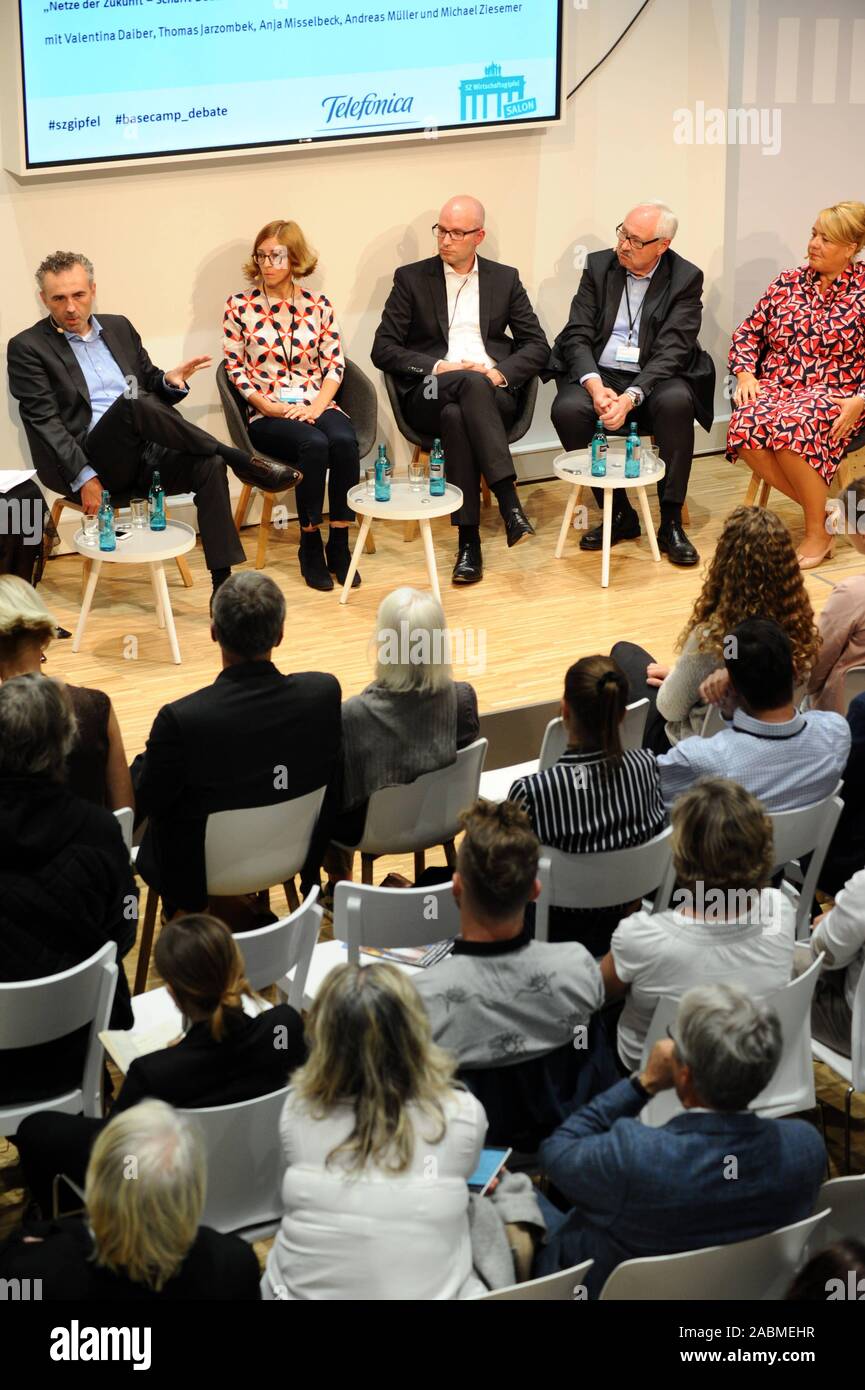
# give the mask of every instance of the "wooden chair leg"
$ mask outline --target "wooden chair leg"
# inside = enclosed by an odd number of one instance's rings
[[[67,504],[63,498],[58,498],[52,505],[50,515],[51,523],[56,531],[59,526],[59,522],[63,512]]]
[[[687,500],[683,502],[681,516],[682,514],[682,521],[684,527],[690,525],[690,514],[687,502]]]
[[[486,478],[482,474],[481,481],[481,492],[482,506],[488,509],[491,505],[491,492]]]
[[[758,489],[762,481],[757,473],[752,471],[750,480],[745,494],[744,505],[749,506],[755,505]]]
[[[236,508],[234,518],[235,527],[239,533],[246,520],[252,496],[252,484],[243,484]]]
[[[376,546],[371,526],[367,533],[364,545],[364,552],[368,554],[376,554]]]
[[[768,482],[764,480],[761,485],[760,489],[758,505],[763,508],[767,507],[771,491],[771,486]]]
[[[361,857],[362,863],[362,883],[372,886],[373,882],[373,866],[375,856],[370,854],[362,853]]]
[[[290,912],[296,911],[300,906],[300,901],[298,895],[294,877],[283,884]]]
[[[444,842],[443,847],[445,854],[448,868],[454,871],[457,866],[457,860],[454,839]]]
[[[156,919],[160,901],[160,897],[156,890],[148,887],[146,909],[139,942],[138,959],[133,989],[134,996],[145,991],[147,980]]]
[[[275,499],[273,493],[264,493],[262,499],[262,509],[259,527],[255,569],[260,570],[265,568],[268,536]]]
[[[414,870],[415,882],[425,870],[425,851],[422,850],[414,852]]]

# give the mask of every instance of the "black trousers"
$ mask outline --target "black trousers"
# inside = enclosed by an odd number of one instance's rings
[[[253,421],[249,427],[250,438],[258,449],[272,457],[294,464],[303,474],[303,481],[296,486],[295,495],[300,526],[321,525],[324,503],[326,475],[329,469],[328,508],[330,521],[352,521],[354,514],[347,504],[347,491],[359,481],[359,453],[356,435],[350,419],[336,408],[324,411],[314,424],[281,418],[266,417]]]
[[[516,479],[506,433],[519,412],[516,395],[508,389],[493,387],[482,373],[462,370],[425,378],[402,398],[402,408],[406,421],[423,437],[440,437],[445,454],[447,480],[463,491],[463,506],[450,517],[453,525],[478,525],[480,521],[480,477],[484,476],[491,488],[497,483]]]
[[[666,722],[656,709],[658,688],[648,684],[646,677],[646,667],[656,659],[636,644],[623,641],[612,646],[610,657],[617,662],[627,678],[629,687],[628,704],[645,698],[649,699],[649,709],[642,746],[658,754],[670,751],[671,746],[666,733]]]
[[[635,420],[639,431],[655,435],[660,456],[666,465],[666,476],[657,484],[659,501],[681,507],[686,498],[694,448],[694,401],[690,386],[682,377],[672,377],[660,383],[635,411],[626,416],[625,426],[629,429],[631,420]],[[556,397],[551,410],[552,422],[566,451],[588,447],[595,429],[597,414],[586,386],[566,382],[560,378]],[[602,383],[620,394],[635,380],[632,373],[599,367]],[[625,492],[617,492],[615,501],[619,510],[628,510],[630,505]],[[603,492],[595,490],[597,504],[602,506]]]
[[[46,1219],[51,1217],[53,1178],[58,1173],[64,1173],[82,1188],[92,1146],[108,1120],[44,1111],[27,1117],[22,1123],[13,1141],[17,1147],[26,1184]],[[71,1196],[68,1188],[61,1188],[61,1199],[68,1210]]]
[[[159,470],[165,493],[192,492],[198,514],[199,531],[208,570],[222,569],[245,563],[245,554],[233,522],[226,469],[249,461],[247,455],[220,442],[187,420],[169,404],[153,393],[143,392],[135,399],[118,397],[87,436],[87,455],[101,483],[112,493],[124,497],[148,491],[154,470]],[[70,500],[79,501],[77,494],[69,493]]]

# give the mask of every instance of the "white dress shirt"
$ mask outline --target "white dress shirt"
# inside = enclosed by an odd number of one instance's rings
[[[478,262],[476,256],[472,268],[466,275],[460,274],[445,263],[444,270],[448,310],[448,344],[447,361],[467,361],[483,363],[487,370],[495,365],[493,359],[487,354],[480,331],[479,312],[479,285]]]
[[[814,929],[811,939],[812,959],[822,951],[826,951],[825,970],[846,968],[844,987],[847,1003],[852,1011],[865,956],[865,869],[852,876],[838,894],[833,907],[826,918]]]

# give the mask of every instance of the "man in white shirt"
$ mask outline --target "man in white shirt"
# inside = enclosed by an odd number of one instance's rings
[[[372,346],[372,361],[380,370],[393,375],[404,418],[428,446],[437,436],[443,443],[447,479],[463,491],[463,505],[451,518],[459,528],[459,548],[452,581],[463,585],[479,582],[483,568],[479,531],[481,475],[496,496],[510,547],[534,533],[518,501],[507,433],[520,412],[519,392],[545,367],[550,348],[515,269],[477,256],[485,236],[483,204],[463,194],[446,202],[433,229],[439,251],[435,256],[398,269]]]
[[[852,1015],[855,997],[865,958],[865,868],[853,875],[839,893],[832,908],[814,920],[809,952],[801,948],[807,959],[797,961],[797,970],[806,968],[821,952],[825,953],[822,973],[815,990],[811,1014],[811,1030],[814,1038],[846,1056],[851,1056]]]

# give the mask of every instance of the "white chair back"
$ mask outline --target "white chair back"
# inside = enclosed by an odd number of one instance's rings
[[[620,738],[623,749],[637,749],[641,747],[649,709],[649,702],[646,697],[627,706],[620,730]],[[567,736],[563,719],[559,716],[550,721],[545,731],[539,757],[538,770],[543,772],[555,764],[565,752],[567,745]]]
[[[131,855],[134,823],[134,812],[132,808],[128,807],[124,807],[114,811],[113,813],[120,827],[124,842]]]
[[[808,940],[812,905],[820,873],[844,805],[835,788],[834,792],[820,801],[794,810],[770,813],[773,830],[775,864],[780,868],[810,852],[811,858],[800,888],[796,910],[796,923],[797,939]]]
[[[551,907],[599,908],[638,900],[649,894],[655,894],[654,910],[659,911],[668,905],[659,898],[660,886],[666,881],[671,852],[671,830],[668,826],[649,841],[626,849],[588,854],[572,854],[545,846],[541,846],[538,875],[542,888],[536,904],[536,939],[543,941],[549,940],[549,911]]]
[[[715,705],[709,705],[706,711],[700,733],[701,738],[711,738],[727,726],[721,715],[720,708]]]
[[[287,1087],[255,1099],[224,1106],[180,1111],[186,1118],[198,1123],[203,1131],[207,1156],[207,1194],[201,1223],[223,1233],[235,1233],[257,1239],[275,1231],[283,1214],[281,1187],[285,1169],[279,1134],[279,1121],[288,1091]]]
[[[782,1054],[777,1068],[767,1087],[747,1107],[765,1118],[777,1118],[812,1108],[815,1104],[814,1076],[811,1050],[810,1017],[811,1002],[824,958],[822,953],[804,973],[780,988],[763,997],[762,1001],[775,1010],[779,1017],[782,1035]],[[642,1061],[643,1067],[656,1041],[665,1037],[668,1029],[675,1023],[680,1001],[666,996],[658,1001],[644,1046]],[[640,1112],[642,1122],[653,1127],[664,1125],[676,1114],[683,1112],[674,1089],[657,1093]]]
[[[807,1249],[827,1219],[828,1213],[824,1211],[802,1221],[752,1239],[690,1252],[629,1260],[619,1265],[609,1276],[600,1294],[601,1301],[671,1300],[694,1301],[774,1301],[782,1299],[793,1278],[805,1261]]]
[[[450,880],[423,888],[404,889],[376,887],[342,880],[335,885],[333,907],[333,930],[335,939],[347,943],[349,963],[358,964],[361,948],[374,947],[381,949],[426,946],[458,937],[460,928],[460,919]]]
[[[0,1066],[3,1050],[33,1047],[64,1037],[89,1024],[90,1031],[80,1087],[33,1102],[16,1102],[0,1109],[0,1134],[12,1137],[25,1117],[41,1110],[55,1110],[64,1113],[84,1112],[87,1117],[100,1118],[102,1114],[101,1090],[103,1049],[97,1035],[108,1028],[119,971],[116,960],[117,944],[109,941],[88,959],[56,975],[18,982],[0,984]]]
[[[243,956],[246,975],[253,989],[260,991],[294,973],[290,980],[286,980],[288,1002],[300,1012],[311,959],[320,933],[323,913],[318,903],[320,888],[315,886],[298,909],[271,925],[247,932],[235,934],[234,939]]]
[[[815,1212],[829,1208],[829,1215],[823,1234],[827,1245],[850,1238],[865,1242],[865,1174],[833,1178],[822,1185],[815,1206]]]
[[[586,1299],[584,1278],[594,1261],[590,1259],[580,1264],[560,1272],[478,1295],[473,1301],[570,1301]]]
[[[458,753],[454,764],[423,775],[409,784],[380,789],[370,796],[362,841],[355,848],[359,853],[376,855],[420,851],[452,840],[459,831],[459,815],[477,799],[487,743],[482,737]]]
[[[845,711],[849,709],[850,704],[854,698],[865,691],[865,665],[851,667],[845,672],[842,701]]]
[[[301,796],[274,805],[216,812],[208,816],[205,837],[206,874],[208,891],[211,896],[234,895],[260,891],[291,879],[300,871],[305,861],[326,790],[325,786]]]

